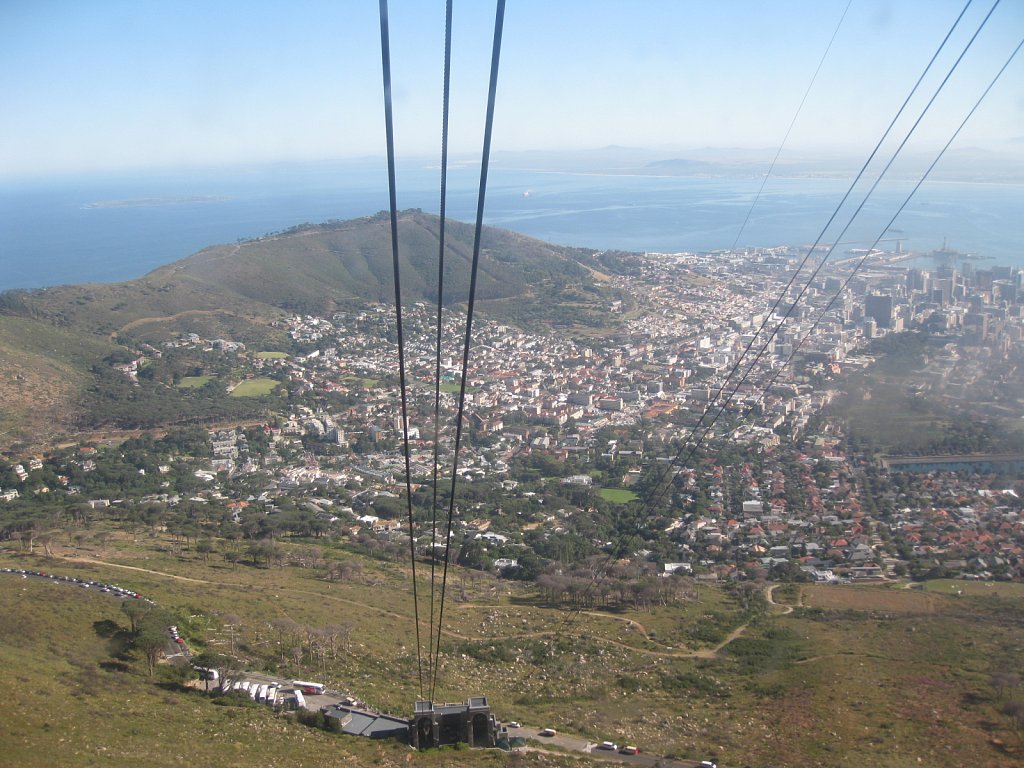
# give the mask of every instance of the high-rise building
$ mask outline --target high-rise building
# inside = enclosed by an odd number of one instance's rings
[[[865,316],[876,321],[877,327],[886,329],[891,328],[893,315],[893,298],[889,295],[878,295],[870,294],[865,297]]]
[[[908,291],[922,291],[926,292],[930,290],[930,274],[926,271],[918,269],[908,269],[906,276],[906,284]]]
[[[1010,279],[993,280],[992,289],[993,303],[997,304],[1004,301],[1008,304],[1015,304],[1018,300],[1018,292],[1017,285]]]

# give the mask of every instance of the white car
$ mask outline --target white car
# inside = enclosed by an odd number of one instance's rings
[[[610,741],[604,741],[597,745],[598,749],[614,751],[617,750],[617,745]]]

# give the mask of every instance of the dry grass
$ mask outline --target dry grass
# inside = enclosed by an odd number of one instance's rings
[[[802,603],[807,607],[835,611],[849,610],[858,611],[883,612],[902,614],[912,613],[935,613],[936,596],[913,590],[896,590],[880,586],[863,585],[853,586],[815,585],[802,587],[801,592]]]
[[[1020,615],[988,601],[874,587],[804,587],[804,608],[759,619],[712,659],[692,656],[714,643],[693,639],[713,623],[720,633],[739,626],[744,617],[730,597],[717,588],[702,588],[699,602],[624,614],[583,613],[567,622],[565,613],[536,603],[522,585],[455,570],[450,581],[436,699],[455,700],[486,693],[498,717],[641,746],[645,752],[701,759],[715,753],[724,765],[822,766],[1011,765],[1017,740],[988,681],[993,662],[1020,657]],[[222,649],[228,641],[219,624],[228,613],[241,618],[241,651],[250,664],[287,676],[320,679],[389,711],[404,713],[419,694],[408,569],[391,563],[362,559],[362,576],[352,581],[327,583],[320,568],[229,566],[216,554],[206,563],[192,553],[172,554],[165,539],[142,536],[137,541],[116,539],[95,554],[112,565],[58,559],[45,564],[45,570],[83,574],[133,587],[175,611],[186,634]],[[139,745],[153,734],[156,746],[220,732],[224,740],[257,731],[255,751],[274,765],[279,743],[296,749],[292,728],[244,711],[236,722],[221,721],[201,696],[162,691],[154,697],[151,685],[133,670],[130,698],[162,712],[161,727],[131,725],[141,714],[124,693],[100,699],[122,731],[135,728]],[[117,611],[103,597],[75,597],[75,601],[47,602],[48,625],[25,624],[23,652],[0,632],[4,669],[18,669],[28,662],[11,654],[45,655],[51,632],[71,615],[70,632],[88,635],[89,623]],[[295,663],[277,647],[271,622],[284,616],[309,627],[343,622],[353,627],[350,644],[324,667]],[[18,688],[17,705],[35,712],[60,697],[73,721],[95,702],[55,690],[33,676],[28,683],[4,679]],[[365,742],[343,742],[337,759],[350,752],[354,764],[405,757]],[[200,747],[189,742],[186,755],[220,765],[238,758],[227,746]],[[49,738],[34,726],[16,729],[26,754],[47,752]],[[299,730],[314,755],[339,744],[335,737]],[[6,593],[0,610],[27,623],[19,594]],[[454,752],[466,765],[503,764],[504,758]],[[340,546],[326,545],[328,558],[360,559]],[[192,722],[213,716],[216,731],[197,730]],[[108,741],[132,756],[140,751],[119,738]],[[440,755],[413,758],[423,764],[445,764]],[[89,764],[72,751],[66,764]]]

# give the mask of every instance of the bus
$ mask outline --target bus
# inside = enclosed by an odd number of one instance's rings
[[[293,681],[292,685],[299,689],[302,693],[312,695],[320,695],[324,693],[325,689],[325,685],[317,683],[301,681]]]

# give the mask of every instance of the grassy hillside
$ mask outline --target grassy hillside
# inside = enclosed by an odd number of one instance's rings
[[[120,640],[129,625],[117,601],[98,592],[6,577],[0,595],[0,682],[5,692],[0,708],[3,719],[3,763],[27,768],[61,766],[123,766],[137,768],[190,765],[295,767],[333,765],[407,766],[410,751],[400,745],[332,735],[304,727],[273,714],[265,707],[216,706],[200,691],[179,686],[169,668],[162,667],[155,681],[146,677],[133,654],[123,655]],[[499,756],[448,751],[416,760],[419,765],[491,766],[505,764]]]
[[[450,578],[437,699],[457,700],[483,692],[499,717],[560,729],[590,739],[637,743],[648,753],[701,759],[715,753],[723,765],[820,766],[1007,766],[1020,758],[1022,743],[1003,707],[1021,692],[991,685],[993,672],[1013,669],[1024,619],[1018,595],[953,593],[943,583],[936,593],[870,586],[779,587],[774,598],[787,606],[767,606],[752,594],[702,586],[698,599],[644,611],[568,613],[550,608],[522,585],[456,569]],[[0,562],[113,581],[148,594],[173,612],[194,647],[224,648],[231,634],[246,665],[288,677],[321,679],[387,710],[404,713],[418,695],[409,572],[396,564],[366,559],[342,543],[317,541],[323,555],[319,567],[231,565],[222,557],[175,550],[163,535],[137,534],[134,538],[87,539],[50,560],[0,552]],[[324,755],[334,743],[342,759],[396,764],[407,753],[288,726],[258,709],[227,714],[196,694],[150,683],[138,658],[111,667],[111,650],[96,638],[95,621],[125,622],[113,602],[85,590],[15,579],[0,590],[0,679],[17,695],[0,705],[6,723],[14,720],[19,764],[42,765],[39,755],[66,755],[65,765],[87,765],[101,753],[107,765],[129,765],[147,743],[156,751],[178,744],[184,758],[229,765],[235,748],[276,765],[303,737],[312,757]],[[308,634],[334,625],[346,630],[337,656],[297,658],[289,648]],[[482,753],[411,757],[413,764],[513,764]],[[326,580],[326,564],[336,560],[360,567],[337,581]],[[295,543],[288,550],[301,559],[304,545]],[[231,543],[216,541],[217,553],[230,551]]]
[[[134,280],[122,283],[78,285],[0,294],[0,315],[30,317],[88,333],[109,335],[162,321],[168,324],[181,317],[234,316],[258,323],[283,311],[326,311],[349,300],[392,302],[394,298],[389,216],[380,214],[372,217],[297,228],[281,234],[228,245],[217,245]],[[593,272],[579,262],[593,258],[593,251],[556,246],[508,231],[488,228],[483,232],[476,298],[483,303],[515,298],[533,307],[541,320],[558,292],[576,292],[579,306],[599,305],[604,288]],[[406,211],[399,218],[399,249],[402,272],[403,301],[436,300],[439,219],[417,211]],[[446,227],[445,298],[447,304],[464,303],[468,297],[473,238],[473,226],[450,220]]]
[[[16,291],[0,294],[0,315],[29,317],[48,322],[53,326],[99,336],[115,337],[122,328],[143,319],[156,318],[173,318],[181,313],[220,312],[247,317],[256,317],[272,308],[254,306],[251,301],[234,293],[228,285],[205,284],[173,274],[153,273],[140,279],[121,283],[62,286],[34,291]]]
[[[95,361],[112,352],[116,347],[104,338],[66,328],[59,328],[44,320],[0,315],[0,438],[0,442],[8,444],[18,441],[50,441],[75,422],[80,414],[80,397],[90,381],[89,368]]]
[[[285,234],[208,249],[149,276],[153,280],[192,278],[200,284],[221,286],[256,302],[299,311],[322,312],[353,298],[388,303],[394,300],[392,252],[389,215],[381,214],[367,218],[293,230]],[[508,231],[488,228],[482,239],[476,298],[482,302],[514,298],[529,303],[538,302],[537,308],[551,305],[551,292],[594,283],[591,273],[577,262],[578,257],[591,253],[552,245]],[[439,223],[437,217],[409,210],[400,216],[398,228],[403,300],[436,300]],[[445,300],[447,304],[464,303],[468,297],[473,238],[473,226],[452,220],[446,225]]]

